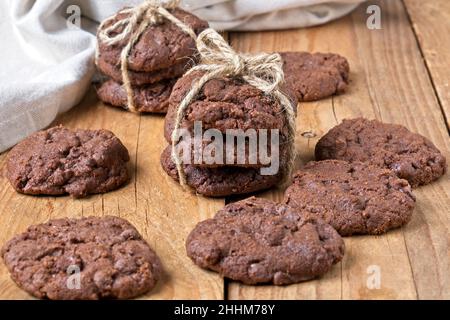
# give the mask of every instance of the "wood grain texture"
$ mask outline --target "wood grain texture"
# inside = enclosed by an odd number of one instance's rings
[[[351,86],[346,94],[317,102],[300,104],[297,122],[297,145],[299,165],[312,159],[314,146],[318,138],[343,119],[362,116],[405,125],[411,130],[429,137],[444,153],[449,158],[449,141],[444,119],[406,14],[401,1],[377,1],[382,10],[382,30],[370,30],[366,28],[366,6],[362,6],[349,16],[324,26],[279,32],[245,33],[235,33],[231,35],[232,44],[238,49],[245,52],[293,50],[324,51],[339,53],[348,59],[351,67]],[[450,267],[449,262],[449,196],[450,184],[447,175],[434,184],[414,190],[418,199],[412,222],[402,229],[392,231],[382,236],[345,237],[346,253],[342,262],[323,278],[315,281],[284,287],[252,287],[230,282],[229,287],[229,299],[384,299],[449,298]],[[381,289],[369,289],[367,285],[371,266],[379,266],[381,273]],[[265,197],[281,199],[281,191],[265,193]]]
[[[442,109],[445,114],[447,123],[447,127],[450,131],[450,32],[450,1],[446,0],[423,1],[417,0],[404,0],[404,3],[418,41],[428,69],[439,99]]]
[[[223,206],[223,200],[214,200],[187,194],[160,169],[159,159],[160,153],[166,144],[163,138],[163,116],[141,116],[103,105],[97,99],[92,89],[81,104],[55,121],[70,128],[108,129],[114,132],[129,150],[131,159],[128,170],[132,173],[132,179],[127,185],[116,191],[101,195],[96,195],[83,199],[73,199],[69,197],[37,197],[21,195],[15,192],[5,178],[5,154],[0,155],[0,165],[2,174],[0,178],[0,224],[1,228],[0,243],[2,244],[15,234],[24,231],[28,225],[44,222],[51,218],[114,215],[127,219],[136,227],[160,257],[165,271],[164,276],[155,289],[141,298],[146,299],[223,299],[223,279],[216,274],[197,268],[185,254],[184,244],[186,236],[196,223],[212,215]],[[9,277],[6,267],[0,263],[0,299],[21,299],[30,297],[18,288]]]

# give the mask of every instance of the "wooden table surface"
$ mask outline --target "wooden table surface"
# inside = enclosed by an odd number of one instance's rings
[[[185,254],[184,243],[187,235],[197,222],[212,216],[215,212],[233,199],[211,199],[186,193],[161,170],[158,157],[166,144],[163,135],[163,116],[137,115],[103,105],[91,90],[80,105],[58,118],[56,122],[72,128],[104,128],[112,130],[126,145],[131,155],[130,171],[134,173],[131,182],[120,190],[79,200],[68,197],[37,197],[21,195],[15,192],[5,178],[5,154],[0,155],[0,245],[17,233],[24,231],[28,225],[44,222],[50,218],[113,215],[125,218],[134,224],[160,256],[165,268],[165,275],[156,288],[142,298],[151,299],[450,299],[450,180],[448,174],[435,183],[415,189],[417,204],[411,222],[406,226],[381,236],[362,236],[345,238],[346,252],[343,260],[321,279],[283,287],[267,286],[248,286],[222,279],[218,274],[197,268]],[[450,161],[449,125],[450,113],[450,0],[423,1],[419,0],[384,0],[364,4],[348,16],[323,26],[275,32],[229,33],[228,37],[233,47],[242,52],[276,51],[280,50],[332,52],[338,53],[348,58],[351,68],[351,84],[346,94],[316,102],[300,104],[297,134],[298,166],[313,158],[313,150],[318,138],[343,119],[362,116],[400,124],[431,139]],[[4,265],[0,262],[0,299],[27,299],[31,297],[16,286],[10,278]],[[381,8],[381,30],[369,30],[366,26],[367,15],[366,10],[368,4],[378,4]],[[367,285],[372,265],[379,269],[381,277],[380,288],[369,289]],[[276,200],[282,199],[282,190],[272,190],[260,196]]]

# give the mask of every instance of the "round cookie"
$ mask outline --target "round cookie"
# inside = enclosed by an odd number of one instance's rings
[[[244,168],[225,166],[227,167],[210,168],[206,168],[189,165],[184,165],[184,169],[188,185],[198,193],[210,197],[221,197],[239,194],[245,194],[268,189],[278,184],[282,179],[282,170],[280,169],[279,173],[275,175],[261,175],[259,169],[253,168]],[[176,181],[179,180],[176,166],[171,157],[171,148],[170,146],[165,149],[161,155],[161,165],[165,172]]]
[[[280,54],[283,60],[283,68],[285,76],[286,86],[290,87],[294,93],[298,101],[312,101],[317,100],[345,92],[349,82],[349,65],[346,59],[340,55],[329,53],[289,52],[281,52]]]
[[[383,123],[376,120],[369,120],[362,118],[346,120],[332,129],[320,139],[315,148],[316,160],[331,159],[336,159],[350,161],[359,161],[366,162],[379,167],[391,169],[401,178],[408,180],[412,187],[430,183],[445,174],[447,166],[445,158],[431,141],[421,135],[411,132],[405,127],[400,125]]]
[[[312,213],[331,225],[343,236],[347,236],[355,234],[380,234],[394,228],[402,226],[409,222],[415,205],[415,198],[407,181],[399,178],[390,170],[379,168],[366,163],[356,162],[352,163],[338,160],[326,160],[317,162],[311,162],[307,164],[294,175],[293,183],[285,192],[284,203],[299,210]]]
[[[9,152],[7,160],[7,177],[14,188],[21,193],[37,195],[56,195],[69,194],[75,197],[82,197],[90,194],[107,192],[118,188],[129,180],[129,176],[126,164],[129,160],[129,155],[127,150],[121,142],[112,132],[105,130],[86,130],[78,129],[74,131],[58,126],[31,135],[18,144]]]
[[[195,122],[201,122],[203,132],[210,129],[219,130],[224,136],[223,146],[227,145],[225,135],[228,130],[242,130],[242,132],[250,132],[247,130],[254,130],[258,135],[261,130],[267,130],[268,138],[268,149],[270,155],[270,138],[271,130],[278,130],[279,136],[279,141],[278,154],[284,153],[284,146],[288,145],[288,130],[287,121],[281,105],[258,89],[246,83],[240,79],[218,78],[209,81],[204,85],[197,99],[189,105],[180,124],[180,129],[187,129],[193,135]],[[202,72],[194,72],[179,78],[172,91],[169,102],[169,109],[165,119],[164,135],[167,141],[171,144],[171,136],[175,126],[176,114],[179,104],[191,88],[193,82],[201,77]],[[235,153],[233,162],[226,165],[258,168],[264,166],[261,162],[250,163],[248,156],[249,144],[246,140],[245,145],[246,155],[244,164],[239,164]],[[214,167],[218,166],[199,162],[198,166],[207,167]],[[203,140],[204,145],[210,144],[210,140]],[[225,152],[222,164],[226,163]]]
[[[129,54],[128,63],[129,69],[138,72],[151,72],[168,68],[179,63],[189,63],[189,60],[197,54],[195,40],[173,23],[164,18],[159,24],[149,26],[141,35]],[[99,61],[103,61],[113,66],[120,66],[120,56],[123,49],[129,41],[130,36],[125,37],[122,41],[115,45],[110,46],[103,43],[97,36],[99,45]],[[208,23],[189,13],[180,9],[169,9],[168,11],[185,24],[193,29],[196,35],[208,27]],[[115,23],[128,17],[130,13],[119,12],[113,20],[103,26],[107,28]],[[116,29],[117,33],[122,32],[123,27]]]
[[[173,86],[176,80],[171,80],[160,82],[150,85],[142,86],[133,88],[134,93],[133,98],[138,112],[161,113],[166,113],[168,108],[170,94]],[[108,80],[101,84],[97,90],[97,94],[102,101],[109,104],[126,109],[128,104],[126,92],[122,85],[112,80]]]
[[[158,70],[151,72],[141,72],[129,70],[128,73],[130,79],[130,83],[135,86],[139,86],[157,83],[164,80],[177,78],[181,76],[195,64],[196,62],[195,58],[192,58],[188,63],[184,62],[176,64],[167,68]],[[119,66],[115,66],[108,63],[102,60],[101,55],[97,62],[97,66],[100,71],[115,81],[122,83],[122,73]]]
[[[52,220],[44,224],[30,226],[26,232],[16,236],[4,245],[1,252],[2,257],[13,279],[18,286],[35,297],[54,300],[105,299],[117,298],[122,299],[132,298],[145,293],[153,288],[161,275],[162,269],[159,259],[134,227],[125,220],[117,217],[90,217],[79,219],[64,219]]]
[[[299,211],[282,204],[277,204],[271,201],[252,197],[226,206],[216,214],[214,218],[200,222],[189,235],[186,242],[187,255],[200,267],[215,271],[228,278],[240,281],[246,284],[271,283],[278,285],[284,285],[312,279],[322,275],[331,269],[333,265],[342,259],[344,252],[344,242],[337,232],[329,225],[308,215],[304,215]]]

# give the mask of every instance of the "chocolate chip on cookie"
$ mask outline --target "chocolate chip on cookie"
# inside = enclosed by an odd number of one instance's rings
[[[379,167],[391,169],[401,178],[408,180],[413,187],[430,183],[445,174],[447,166],[445,158],[431,141],[419,134],[410,132],[406,127],[400,125],[383,123],[376,120],[369,120],[362,118],[346,120],[332,129],[320,139],[316,146],[315,152],[317,160],[330,159],[336,159],[350,161],[363,161]]]
[[[1,252],[2,257],[13,279],[19,287],[38,298],[58,300],[81,299],[109,299],[113,298],[124,299],[132,298],[145,293],[152,289],[161,276],[162,268],[159,259],[134,227],[126,220],[116,217],[89,217],[80,219],[66,219],[52,220],[44,224],[30,226],[26,232],[16,236],[4,245]]]
[[[409,222],[415,205],[415,198],[407,181],[399,178],[390,170],[380,168],[366,163],[358,162],[351,163],[338,160],[327,160],[316,162],[311,162],[306,165],[295,174],[293,184],[286,190],[284,203],[296,209],[312,213],[332,225],[343,237],[355,234],[380,234],[394,228],[402,226]]]
[[[69,194],[75,197],[82,197],[90,194],[107,192],[118,188],[129,180],[129,176],[126,165],[129,160],[129,155],[127,150],[121,142],[112,132],[105,130],[72,130],[59,126],[35,133],[22,141],[9,152],[7,160],[7,177],[14,188],[21,193],[37,195],[56,195]]]
[[[330,270],[333,265],[342,259],[344,252],[344,242],[337,232],[329,225],[307,214],[282,204],[277,204],[271,201],[252,197],[226,206],[216,214],[214,218],[200,222],[189,235],[186,242],[187,255],[200,267],[215,271],[228,278],[240,281],[246,284],[271,283],[278,285],[284,285],[312,279],[322,275]]]

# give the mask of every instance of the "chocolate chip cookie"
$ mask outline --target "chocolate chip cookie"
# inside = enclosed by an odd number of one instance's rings
[[[170,94],[173,86],[176,80],[170,80],[162,81],[154,84],[143,86],[133,88],[133,97],[136,108],[138,112],[162,113],[166,113],[168,108]],[[112,105],[126,109],[128,104],[126,91],[122,85],[112,80],[108,80],[101,84],[97,90],[98,97],[104,102]]]
[[[1,252],[2,257],[13,279],[19,287],[38,298],[58,300],[81,299],[126,299],[135,297],[145,293],[152,289],[160,277],[162,272],[161,263],[156,255],[133,226],[125,220],[117,217],[90,217],[79,219],[60,219],[29,227],[26,232],[16,236],[4,245]]]
[[[363,161],[379,167],[391,169],[401,178],[408,180],[413,187],[430,183],[445,174],[447,166],[445,158],[432,142],[421,135],[411,132],[405,127],[400,125],[383,123],[376,120],[369,120],[362,118],[346,120],[332,129],[320,139],[315,148],[316,160],[331,159],[337,159],[351,161]]]
[[[349,65],[346,59],[339,55],[331,53],[321,53],[295,52],[281,52],[280,54],[283,60],[283,68],[285,76],[286,86],[291,88],[295,95],[298,101],[312,101],[317,100],[345,92],[348,86],[349,80]]]
[[[33,134],[18,144],[9,152],[7,160],[7,177],[14,188],[21,193],[37,195],[58,195],[69,194],[75,197],[83,197],[90,194],[107,192],[118,188],[129,180],[129,176],[126,164],[129,160],[128,151],[118,138],[111,132],[106,130],[70,130],[61,126],[58,126]]]
[[[326,160],[317,162],[311,162],[306,165],[295,174],[293,184],[286,190],[284,203],[296,209],[312,213],[332,225],[343,237],[355,234],[380,234],[394,228],[402,226],[409,222],[415,205],[415,198],[407,181],[399,178],[390,170],[377,167],[367,163],[357,162],[350,163],[345,161],[335,160]]]
[[[329,271],[333,265],[342,259],[344,252],[344,242],[337,232],[329,225],[307,214],[282,204],[277,204],[271,201],[252,197],[226,206],[216,214],[214,218],[200,222],[189,235],[186,242],[187,255],[200,267],[215,271],[228,278],[240,281],[246,284],[271,283],[278,285],[285,285],[315,278]]]
[[[281,182],[282,178],[282,169],[276,175],[261,175],[259,169],[253,168],[244,168],[227,166],[215,168],[208,168],[191,165],[184,165],[184,169],[188,185],[201,195],[212,197],[221,197],[239,194],[246,194],[271,188]],[[161,156],[161,165],[164,171],[172,178],[177,181],[179,180],[178,174],[176,166],[171,157],[171,147],[169,146],[163,152]]]

